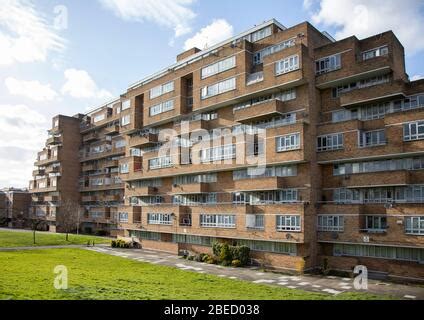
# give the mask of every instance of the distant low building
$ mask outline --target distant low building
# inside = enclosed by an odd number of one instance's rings
[[[29,212],[29,208],[31,203],[31,196],[27,189],[11,188],[5,188],[0,191],[0,224],[4,226],[16,228],[21,228],[25,227]]]

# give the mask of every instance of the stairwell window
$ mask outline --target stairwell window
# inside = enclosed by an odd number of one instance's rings
[[[174,109],[174,100],[168,100],[170,101],[163,102],[154,106],[150,107],[149,112],[150,116],[154,116],[162,113],[170,111]]]
[[[340,215],[319,215],[318,218],[318,231],[329,232],[343,232],[344,228],[344,217]]]
[[[341,54],[336,54],[331,56],[330,56],[320,59],[316,61],[316,74],[318,75],[330,72],[341,68]]]
[[[295,55],[276,62],[275,68],[275,72],[277,76],[283,74],[299,69],[299,56]]]
[[[300,232],[301,230],[301,217],[297,215],[280,215],[276,217],[276,225],[277,231]]]
[[[384,129],[382,130],[378,130],[366,132],[359,132],[359,145],[361,148],[378,146],[385,145],[386,141],[385,131]]]
[[[406,234],[417,235],[424,235],[424,216],[419,216],[415,217],[406,217],[405,220],[405,232]]]
[[[153,99],[170,92],[174,91],[174,82],[172,81],[165,84],[161,85],[160,85],[151,89],[150,90],[150,99]]]
[[[201,98],[204,99],[224,93],[232,90],[236,89],[236,77],[235,77],[228,79],[209,86],[207,86],[201,89]]]
[[[300,133],[294,133],[296,134],[291,134],[283,136],[278,137],[276,138],[277,152],[282,152],[300,149]]]
[[[125,126],[130,124],[131,122],[131,115],[126,115],[122,117],[121,120],[121,126]]]
[[[343,140],[343,135],[342,133],[338,133],[336,134],[332,134],[323,136],[319,136],[317,139],[317,151],[320,152],[337,150],[342,149],[344,145]]]
[[[382,56],[386,56],[389,54],[389,50],[387,45],[381,47],[366,51],[362,53],[362,58],[364,61],[367,60]]]
[[[403,129],[404,141],[408,141],[419,140],[424,139],[424,121],[416,121],[418,122],[413,122],[405,124]]]
[[[236,58],[237,57],[233,56],[231,57],[212,64],[203,68],[202,69],[201,73],[202,75],[202,79],[204,79],[213,75],[226,71],[235,67],[236,65]]]

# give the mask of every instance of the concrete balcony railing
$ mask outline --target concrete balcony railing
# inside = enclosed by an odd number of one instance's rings
[[[178,135],[180,135],[190,133],[201,130],[205,130],[208,131],[211,129],[210,124],[210,122],[202,119],[191,121],[186,121],[179,123],[175,125],[175,129]]]
[[[265,177],[263,178],[248,179],[238,180],[234,181],[234,189],[238,191],[261,191],[281,189],[285,187],[284,178],[282,177]]]
[[[132,148],[140,147],[144,147],[155,144],[158,142],[158,134],[148,133],[144,135],[138,135],[130,137],[129,142],[129,147]]]
[[[124,188],[124,184],[122,183],[119,183],[115,184],[102,185],[94,186],[86,186],[80,187],[80,192],[100,191],[105,190],[112,190]]]
[[[97,169],[97,165],[95,164],[83,164],[82,167],[82,172],[96,171]]]
[[[104,128],[104,133],[107,135],[111,135],[118,134],[120,129],[119,125],[111,125],[113,126],[108,126]]]
[[[94,153],[90,153],[82,154],[80,161],[82,162],[92,160],[104,158],[122,154],[125,154],[125,147],[121,147],[123,148],[114,148],[108,149],[102,152]]]
[[[62,137],[51,137],[46,140],[46,146],[61,144],[62,142]]]
[[[405,84],[402,80],[398,80],[369,87],[353,90],[349,92],[341,94],[340,99],[340,103],[342,107],[355,106],[363,104],[372,101],[382,101],[390,99],[400,98],[405,96]]]
[[[194,194],[205,193],[209,192],[209,183],[206,183],[201,182],[197,183],[181,185],[173,185],[172,188],[172,193],[175,194]]]
[[[83,136],[83,142],[85,143],[94,141],[98,139],[99,137],[98,133],[96,132],[93,132],[89,133]]]
[[[93,202],[98,200],[97,196],[89,195],[91,196],[82,196],[81,199],[82,202]]]
[[[31,200],[33,202],[44,202],[44,197],[42,196],[32,195]]]
[[[48,202],[54,202],[59,201],[60,197],[59,199],[59,196],[54,196],[48,195],[44,197],[44,200]]]
[[[108,168],[117,167],[119,166],[119,160],[108,160],[110,161],[106,161],[103,166],[104,168]]]
[[[32,176],[44,176],[45,174],[45,170],[43,169],[36,169],[38,170],[34,170],[32,173]]]
[[[38,160],[33,164],[36,166],[45,166],[52,163],[60,161],[60,157],[58,156],[52,156],[42,160]]]
[[[137,196],[152,196],[157,194],[157,188],[153,187],[136,187],[132,188],[128,187],[127,188],[125,191],[126,196],[130,197]]]
[[[107,201],[114,202],[121,201],[123,200],[123,196],[121,195],[107,195],[103,197],[103,201]]]
[[[411,175],[409,171],[405,170],[401,170],[397,171],[383,172],[378,172],[357,174],[347,175],[340,177],[341,181],[341,186],[349,188],[356,188],[372,186],[404,186],[409,184]]]
[[[236,110],[234,113],[234,121],[245,123],[250,123],[254,121],[259,120],[262,118],[268,118],[274,116],[281,115],[284,111],[284,103],[279,100],[272,100],[263,103],[259,103],[242,109]]]

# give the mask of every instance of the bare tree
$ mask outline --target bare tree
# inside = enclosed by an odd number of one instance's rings
[[[60,205],[60,211],[56,217],[56,224],[59,229],[66,234],[66,241],[68,241],[68,235],[74,231],[78,229],[80,221],[80,216],[81,212],[79,203],[77,201],[69,200],[63,200]]]
[[[36,242],[36,231],[43,226],[47,225],[46,224],[46,221],[43,219],[35,216],[31,216],[29,220],[30,225],[33,232],[33,243],[35,246]]]

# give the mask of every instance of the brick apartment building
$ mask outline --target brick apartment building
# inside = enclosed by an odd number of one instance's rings
[[[31,196],[27,189],[9,188],[5,188],[0,191],[0,223],[4,226],[15,228],[23,228],[29,215],[29,209],[31,202]]]
[[[60,212],[60,201],[67,197],[78,198],[82,206],[84,229],[101,230],[140,238],[144,247],[177,253],[181,250],[210,252],[214,240],[250,246],[254,260],[274,268],[300,272],[321,268],[350,271],[359,263],[368,266],[369,270],[393,277],[424,279],[424,81],[410,82],[405,70],[404,48],[391,31],[362,40],[352,37],[336,41],[307,22],[288,28],[272,19],[231,39],[202,51],[195,48],[178,55],[176,63],[130,86],[121,97],[86,115],[56,117],[46,148],[39,155],[31,187],[34,212],[51,220],[54,231],[54,213]],[[267,168],[256,171],[257,162],[237,161],[242,153],[258,161],[262,155]]]

